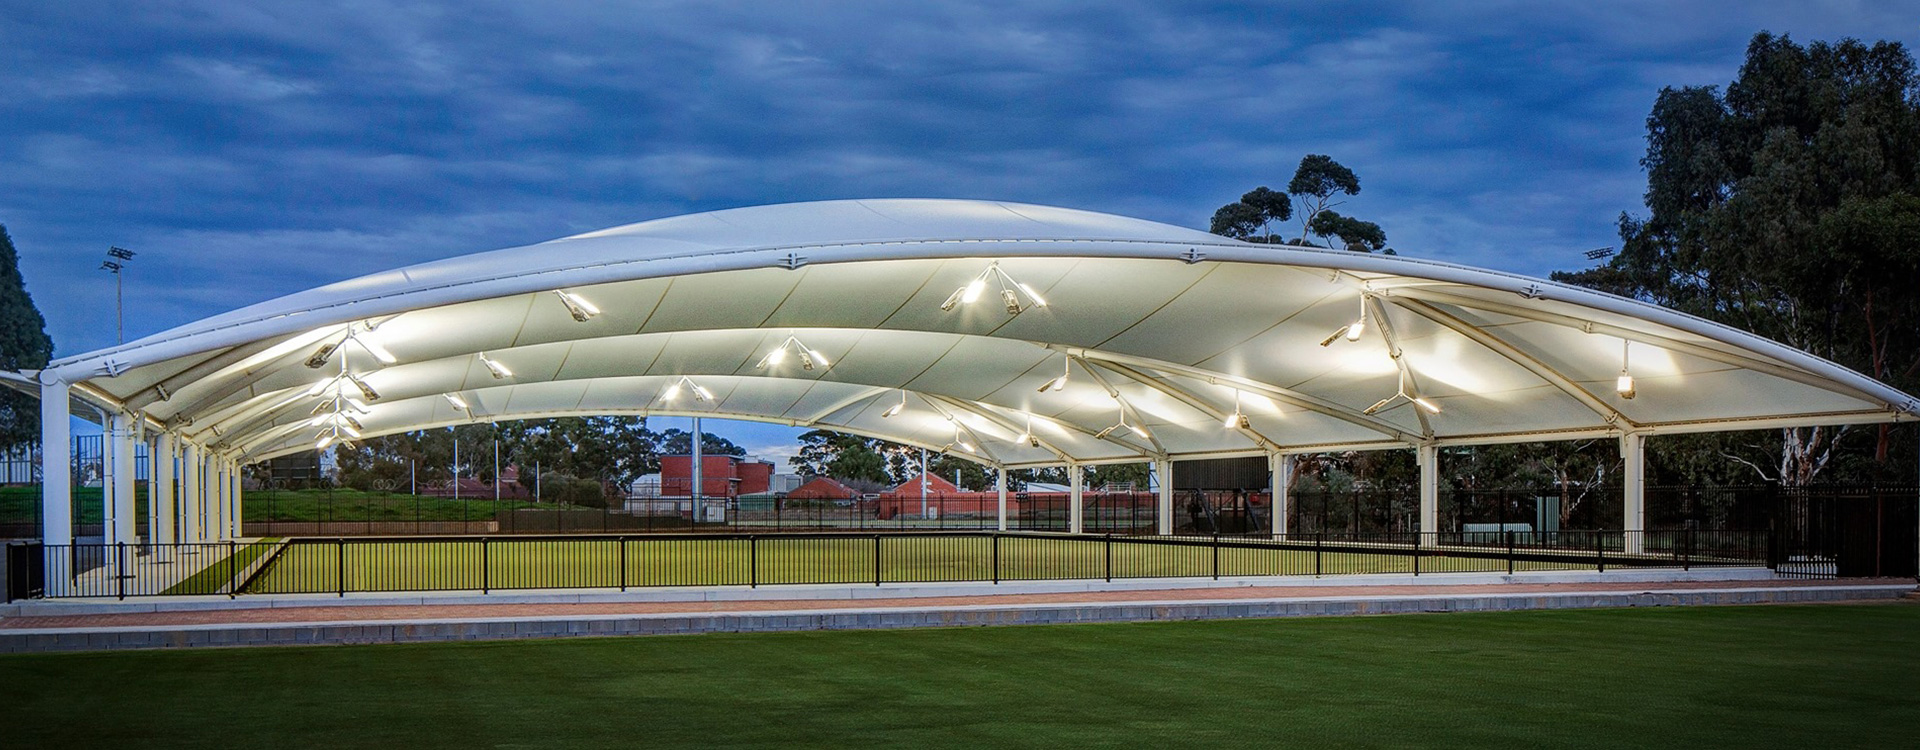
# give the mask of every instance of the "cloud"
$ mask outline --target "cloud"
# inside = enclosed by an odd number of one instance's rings
[[[1582,264],[1581,251],[1613,243],[1614,217],[1639,206],[1644,118],[1660,86],[1725,83],[1736,71],[1747,39],[1762,27],[1808,39],[1912,33],[1912,3],[1467,3],[1322,5],[1211,2],[671,3],[626,6],[593,2],[437,4],[368,0],[335,7],[231,2],[38,4],[0,18],[0,120],[0,219],[12,232],[62,355],[112,344],[106,277],[94,269],[108,243],[141,251],[129,276],[134,336],[364,272],[673,214],[733,206],[844,197],[942,196],[1008,199],[1095,209],[1195,227],[1251,186],[1284,184],[1302,154],[1329,153],[1359,171],[1366,190],[1344,210],[1382,222],[1399,252],[1535,274]]]

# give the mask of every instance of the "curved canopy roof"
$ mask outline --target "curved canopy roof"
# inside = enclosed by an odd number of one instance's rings
[[[1011,467],[1355,448],[1521,441],[1639,432],[1690,432],[1797,424],[1893,421],[1920,415],[1913,398],[1826,360],[1723,326],[1626,299],[1521,276],[1407,258],[1247,243],[1159,223],[1061,208],[958,200],[856,200],[755,207],[669,218],[373,274],[268,301],[105,350],[59,360],[41,378],[79,384],[82,399],[140,415],[194,442],[255,460],[312,448],[323,430],[375,435],[473,421],[598,414],[702,415],[813,426],[875,436]],[[1635,396],[1616,392],[1625,357]]]

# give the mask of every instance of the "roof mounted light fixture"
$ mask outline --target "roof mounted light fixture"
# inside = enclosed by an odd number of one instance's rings
[[[902,390],[901,397],[899,402],[887,408],[881,415],[882,418],[890,418],[899,414],[903,411],[907,404],[906,397],[906,391]]]
[[[797,353],[803,369],[810,371],[815,369],[816,364],[822,367],[831,367],[831,361],[820,351],[806,346],[793,335],[790,335],[775,348],[767,353],[755,366],[759,369],[765,369],[771,366],[776,366],[784,361],[790,349]]]
[[[1037,448],[1040,447],[1040,441],[1033,429],[1033,416],[1030,412],[1027,416],[1027,423],[1025,431],[1018,439],[1025,442],[1031,447]]]
[[[494,379],[498,380],[508,378],[513,376],[512,371],[501,363],[489,357],[483,352],[476,354],[479,362],[484,365]]]
[[[1071,357],[1067,357],[1063,359],[1063,371],[1062,375],[1043,384],[1037,391],[1044,394],[1052,390],[1056,392],[1064,389],[1069,379],[1071,368]]]
[[[998,261],[993,261],[977,276],[951,294],[941,305],[942,311],[950,311],[959,304],[971,304],[982,296],[991,282],[998,281],[1000,298],[1008,314],[1016,315],[1028,308],[1022,304],[1023,296],[1034,307],[1045,307],[1048,303],[1031,287],[1014,279],[998,266]]]
[[[1234,411],[1223,420],[1224,427],[1229,430],[1238,429],[1250,429],[1250,420],[1242,411],[1240,393],[1239,389],[1234,389]]]
[[[1358,318],[1352,323],[1336,330],[1320,342],[1320,346],[1325,347],[1329,346],[1337,340],[1344,337],[1348,341],[1357,341],[1365,331],[1368,315],[1367,306],[1368,296],[1363,293],[1360,298],[1360,313]]]
[[[1406,389],[1406,373],[1402,370],[1396,393],[1375,403],[1362,412],[1366,415],[1373,415],[1397,401],[1402,399],[1430,413],[1436,414],[1442,411],[1437,405],[1423,397],[1411,396]]]
[[[578,322],[586,322],[601,312],[599,308],[589,301],[574,292],[563,290],[554,290],[555,294],[559,297],[573,319]]]
[[[333,354],[348,342],[356,343],[382,365],[397,364],[398,358],[378,342],[368,337],[372,330],[371,325],[366,325],[363,331],[360,323],[349,323],[344,337],[340,342],[324,341],[304,362],[308,368],[317,369],[326,365]]]
[[[704,387],[699,385],[686,376],[681,376],[662,391],[659,401],[676,401],[683,392],[690,392],[697,402],[704,403],[715,401],[713,393]]]
[[[465,412],[470,412],[470,404],[455,393],[449,392],[442,395],[450,405],[459,410]]]
[[[1621,398],[1631,400],[1637,395],[1635,381],[1629,370],[1630,341],[1623,339],[1623,347],[1621,371],[1616,380],[1616,391]]]

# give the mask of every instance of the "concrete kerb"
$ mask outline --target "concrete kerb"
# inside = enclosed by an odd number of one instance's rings
[[[1884,584],[1688,589],[1636,592],[1461,593],[1421,595],[1297,597],[1006,604],[853,607],[827,610],[778,610],[749,612],[609,614],[392,620],[350,620],[298,623],[251,623],[0,630],[0,652],[103,650],[131,648],[392,643],[620,635],[633,635],[1085,623],[1449,612],[1897,600],[1912,590],[1911,584]]]
[[[1228,577],[1220,579],[1164,578],[1025,581],[862,584],[807,584],[769,585],[752,588],[736,586],[664,587],[641,589],[567,589],[500,591],[485,594],[469,591],[398,594],[382,593],[248,595],[230,600],[226,595],[147,597],[135,600],[89,599],[27,600],[0,606],[0,617],[70,615],[354,605],[550,604],[813,600],[877,600],[937,597],[1286,586],[1449,586],[1482,584],[1633,583],[1660,583],[1775,580],[1774,572],[1764,567],[1681,569],[1623,569],[1602,573],[1591,571],[1539,571],[1514,573],[1357,574],[1321,577],[1301,576]]]

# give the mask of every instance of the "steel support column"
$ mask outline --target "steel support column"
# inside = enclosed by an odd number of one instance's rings
[[[1419,522],[1418,531],[1424,534],[1431,534],[1439,531],[1438,518],[1439,454],[1438,445],[1425,443],[1417,447],[1417,458],[1420,471]]]
[[[1083,471],[1079,464],[1068,464],[1070,494],[1069,515],[1069,532],[1077,534],[1084,532],[1084,508],[1083,501],[1084,479]]]
[[[996,472],[997,512],[997,530],[1003,532],[1008,530],[1008,483],[1007,470],[1002,466]]]
[[[62,382],[41,385],[41,438],[42,534],[46,592],[48,596],[67,595],[70,571],[67,561],[71,559],[65,546],[74,543],[72,492],[72,449],[68,385]]]
[[[1623,476],[1623,551],[1628,554],[1640,554],[1644,549],[1644,533],[1646,526],[1646,514],[1644,488],[1645,472],[1644,448],[1646,436],[1642,433],[1626,433],[1621,436],[1619,446],[1624,465]]]
[[[1271,531],[1275,538],[1283,538],[1289,533],[1290,497],[1290,486],[1292,477],[1293,457],[1286,454],[1275,453],[1270,455],[1270,499]]]
[[[1172,460],[1160,460],[1155,462],[1153,469],[1157,482],[1156,513],[1157,533],[1161,535],[1172,535],[1174,516],[1173,505],[1174,498]]]

